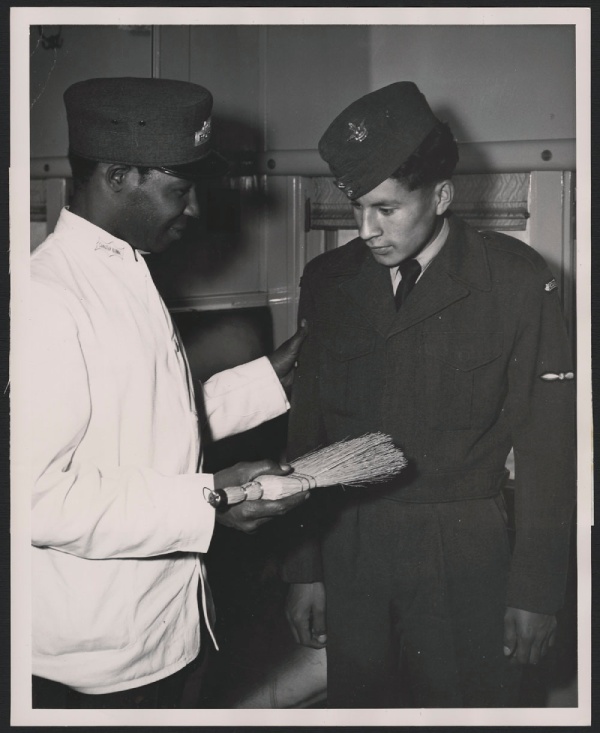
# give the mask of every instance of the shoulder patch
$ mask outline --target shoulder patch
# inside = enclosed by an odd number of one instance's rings
[[[555,278],[553,278],[547,282],[546,283],[543,289],[547,292],[551,292],[554,290],[558,288],[558,286],[557,282]]]

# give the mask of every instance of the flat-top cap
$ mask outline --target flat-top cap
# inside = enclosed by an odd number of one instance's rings
[[[129,165],[171,169],[177,175],[193,178],[198,175],[223,172],[223,160],[211,150],[211,126],[212,96],[208,89],[188,82],[160,79],[123,77],[119,78],[95,78],[76,83],[69,87],[64,94],[69,133],[69,152],[91,160],[123,163]]]
[[[440,123],[430,108],[424,96],[413,82],[404,81],[394,83],[366,95],[351,104],[334,119],[319,142],[319,154],[328,164],[339,188],[351,199],[359,198],[373,189],[392,175],[410,156],[431,131]]]

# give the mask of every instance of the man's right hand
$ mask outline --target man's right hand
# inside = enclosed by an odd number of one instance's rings
[[[321,581],[312,583],[291,584],[286,601],[286,616],[296,642],[306,646],[318,649],[325,647],[327,639],[326,630],[326,619],[325,615],[326,603],[325,586]]]
[[[216,512],[216,520],[221,524],[248,533],[254,532],[263,524],[275,518],[284,514],[303,503],[309,496],[309,492],[301,492],[291,496],[273,501],[265,500],[247,500],[231,506],[224,511]],[[269,460],[254,462],[241,462],[219,472],[214,475],[214,488],[218,489],[233,486],[240,486],[261,475],[267,474],[274,475],[288,475],[291,471],[291,467],[285,464],[282,466]]]

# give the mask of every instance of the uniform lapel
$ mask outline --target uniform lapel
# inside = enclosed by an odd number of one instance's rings
[[[410,296],[402,306],[389,330],[390,335],[397,333],[411,327],[417,323],[425,320],[436,313],[446,308],[453,303],[468,296],[470,291],[464,284],[453,279],[448,272],[439,267],[435,267],[435,261],[427,269],[411,292]]]
[[[487,259],[483,242],[479,234],[459,220],[451,218],[448,238],[443,248],[419,280],[405,303],[397,314],[389,330],[388,336],[400,332],[428,318],[469,295],[472,289],[487,291],[491,289],[491,281]]]
[[[357,262],[346,272],[335,272],[339,289],[358,306],[361,312],[382,336],[389,336],[407,329],[468,296],[473,288],[484,291],[491,290],[491,280],[484,243],[481,235],[458,219],[451,217],[448,239],[440,252],[423,274],[400,311],[396,311],[389,269],[377,263],[365,247],[360,251]]]
[[[365,245],[365,256],[359,270],[340,282],[338,286],[342,292],[354,302],[377,331],[383,336],[387,334],[396,317],[396,312],[389,269],[378,264],[367,251]]]

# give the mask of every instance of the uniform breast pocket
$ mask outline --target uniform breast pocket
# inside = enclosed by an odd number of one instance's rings
[[[368,405],[369,387],[372,383],[376,366],[373,356],[375,347],[375,333],[366,329],[348,324],[339,324],[327,322],[317,322],[315,329],[320,347],[320,367],[321,397],[328,410],[340,415],[350,415],[363,414]]]
[[[491,425],[497,417],[502,405],[506,389],[505,370],[502,366],[503,336],[502,332],[467,332],[426,332],[424,336],[425,376],[429,407],[428,420],[431,427],[445,430],[478,429]]]

